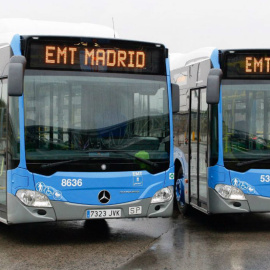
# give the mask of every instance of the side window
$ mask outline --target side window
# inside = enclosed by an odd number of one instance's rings
[[[180,108],[179,113],[177,113],[173,115],[174,133],[174,145],[181,148],[185,155],[187,161],[188,159],[188,148],[189,128],[189,106],[190,90],[188,89],[181,89],[180,92]]]
[[[180,147],[183,152],[184,152],[186,160],[190,160],[188,158],[188,149],[189,127],[189,117],[190,95],[190,91],[187,87],[188,81],[188,75],[189,69],[185,67],[185,68],[180,69],[173,72],[172,73],[172,80],[173,82],[178,84],[180,88],[180,105],[179,112],[173,114],[173,122],[174,140],[174,144],[176,147]]]

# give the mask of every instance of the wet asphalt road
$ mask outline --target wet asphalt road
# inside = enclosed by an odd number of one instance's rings
[[[116,269],[120,270],[159,269],[163,270],[182,269],[231,269],[240,270],[249,269],[253,270],[270,269],[270,214],[231,215],[213,216],[207,216],[195,210],[186,218],[179,215],[166,219],[110,220],[91,222],[68,222],[33,224],[10,226],[0,225],[0,269],[22,269]]]

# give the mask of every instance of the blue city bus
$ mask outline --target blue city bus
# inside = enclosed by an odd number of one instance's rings
[[[269,122],[270,112],[270,93],[269,89],[270,69],[270,50],[220,50],[213,48],[206,48],[184,55],[175,55],[171,57],[171,72],[172,82],[177,83],[180,88],[180,104],[178,112],[174,114],[175,171],[176,171],[175,195],[179,211],[185,214],[189,208],[193,207],[207,214],[261,212],[270,212],[270,126]]]
[[[7,224],[70,220],[83,220],[117,218],[156,217],[170,217],[173,210],[174,167],[173,152],[172,106],[171,95],[179,90],[177,85],[171,86],[168,51],[162,44],[123,40],[112,38],[59,36],[15,35],[9,44],[0,44],[0,127],[0,167],[0,221]]]

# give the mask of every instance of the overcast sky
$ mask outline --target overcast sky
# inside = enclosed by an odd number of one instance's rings
[[[213,46],[221,49],[226,48],[249,48],[253,47],[262,48],[270,48],[270,0],[227,0],[223,1],[215,0],[122,0],[45,0],[41,1],[35,0],[0,0],[1,12],[1,18],[26,18],[44,20],[72,22],[86,22],[104,25],[112,27],[112,17],[114,18],[115,28],[121,38],[128,39],[149,41],[163,43],[170,49],[170,52],[188,52],[195,49],[208,46]]]

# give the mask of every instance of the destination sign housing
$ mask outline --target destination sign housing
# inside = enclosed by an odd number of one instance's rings
[[[146,43],[118,40],[114,39],[70,38],[40,37],[38,38],[28,38],[26,45],[27,68],[33,69],[43,69],[66,70],[80,71],[101,72],[112,72],[165,75],[165,49],[163,45],[158,45],[150,43]]]
[[[225,65],[226,65],[225,69],[226,71],[225,73],[227,78],[239,78],[270,79],[270,52],[248,52],[243,53],[239,53],[237,52],[226,55]]]

